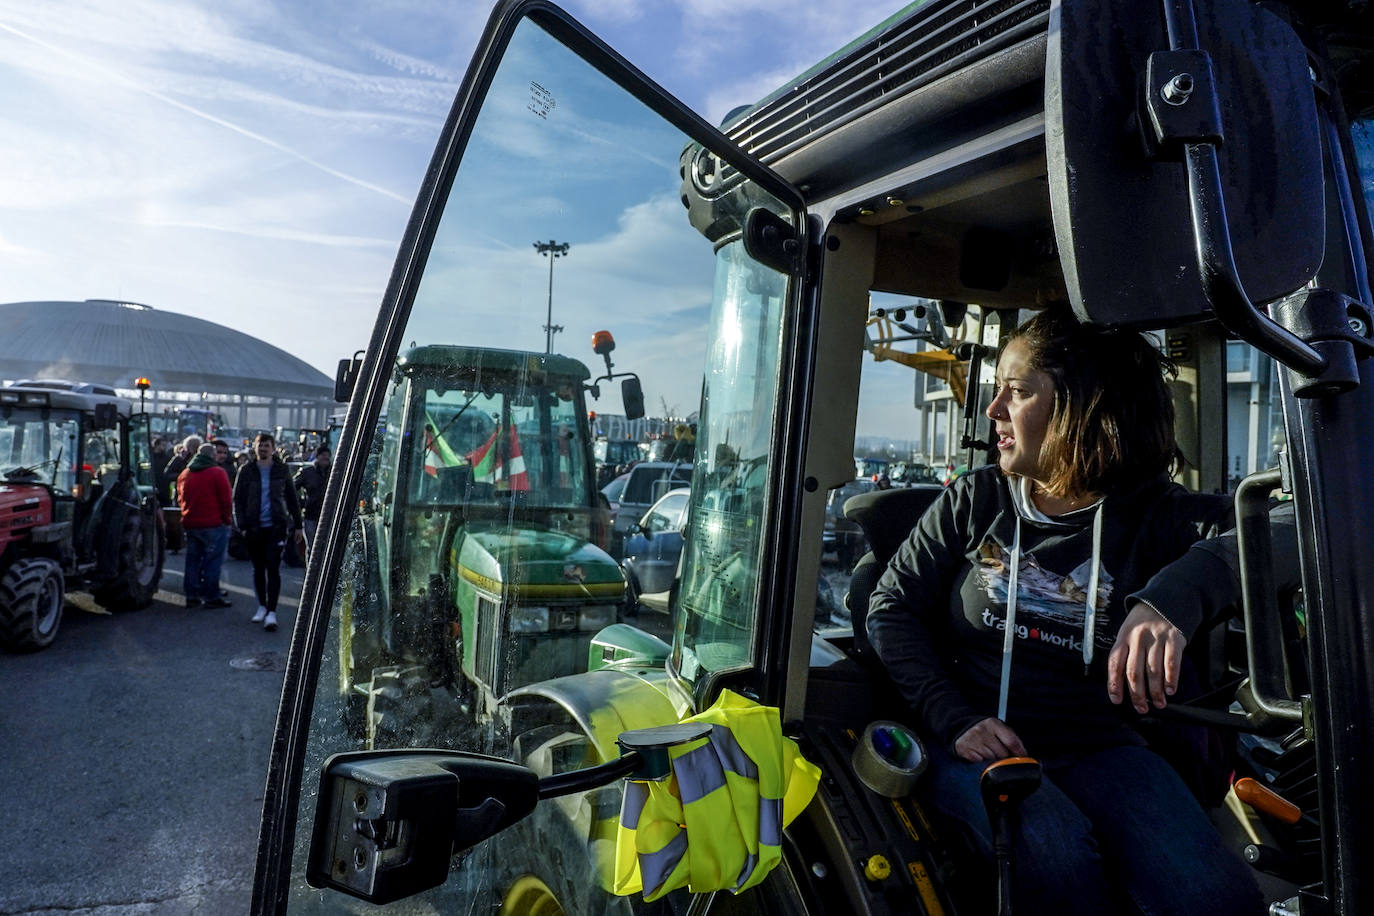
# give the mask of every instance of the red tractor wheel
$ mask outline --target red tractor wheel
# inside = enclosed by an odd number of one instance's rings
[[[58,631],[63,611],[65,587],[62,572],[57,563],[47,558],[22,558],[15,561],[0,579],[0,646],[13,651],[36,651],[51,645]]]

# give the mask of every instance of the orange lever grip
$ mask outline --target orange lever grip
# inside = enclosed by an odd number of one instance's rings
[[[1295,824],[1301,819],[1302,813],[1300,808],[1250,777],[1246,777],[1237,781],[1233,786],[1239,800],[1264,813],[1269,815],[1286,824]]]

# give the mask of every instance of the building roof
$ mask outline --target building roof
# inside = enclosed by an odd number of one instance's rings
[[[334,381],[296,356],[247,334],[203,319],[129,302],[94,299],[83,301],[35,301],[0,304],[0,378],[12,379],[54,377],[106,383],[121,389],[133,389],[135,377],[147,377],[155,390],[292,398],[331,399]]]

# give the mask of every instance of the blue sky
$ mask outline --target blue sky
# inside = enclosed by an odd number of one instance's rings
[[[227,0],[89,0],[83,2],[0,0],[0,146],[5,164],[0,183],[0,300],[118,298],[224,323],[286,349],[324,371],[367,341],[416,190],[490,7],[486,3]],[[568,10],[654,79],[715,124],[734,106],[756,100],[901,7],[901,0],[857,0],[843,4],[786,4],[759,0],[600,1],[567,3]],[[634,220],[652,221],[652,201],[627,209],[623,235],[644,238]],[[644,251],[639,269],[652,275],[662,251]],[[539,288],[543,262],[531,253],[531,285]]]

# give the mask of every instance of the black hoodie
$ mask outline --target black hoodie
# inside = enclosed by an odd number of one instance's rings
[[[1004,661],[1008,584],[1014,569],[1017,583],[1006,720],[1033,755],[1050,755],[1143,742],[1126,721],[1128,705],[1111,705],[1106,693],[1106,659],[1125,614],[1124,599],[1199,538],[1188,492],[1162,475],[1131,492],[1111,494],[1096,505],[1051,519],[1033,510],[1018,478],[1007,479],[995,464],[960,476],[922,518],[888,566],[872,596],[866,625],[872,644],[929,737],[949,748],[967,728],[998,713]],[[1086,597],[1096,569],[1097,598],[1092,622],[1086,613]],[[1195,623],[1173,621],[1190,637]],[[1094,524],[1101,519],[1095,548]]]

